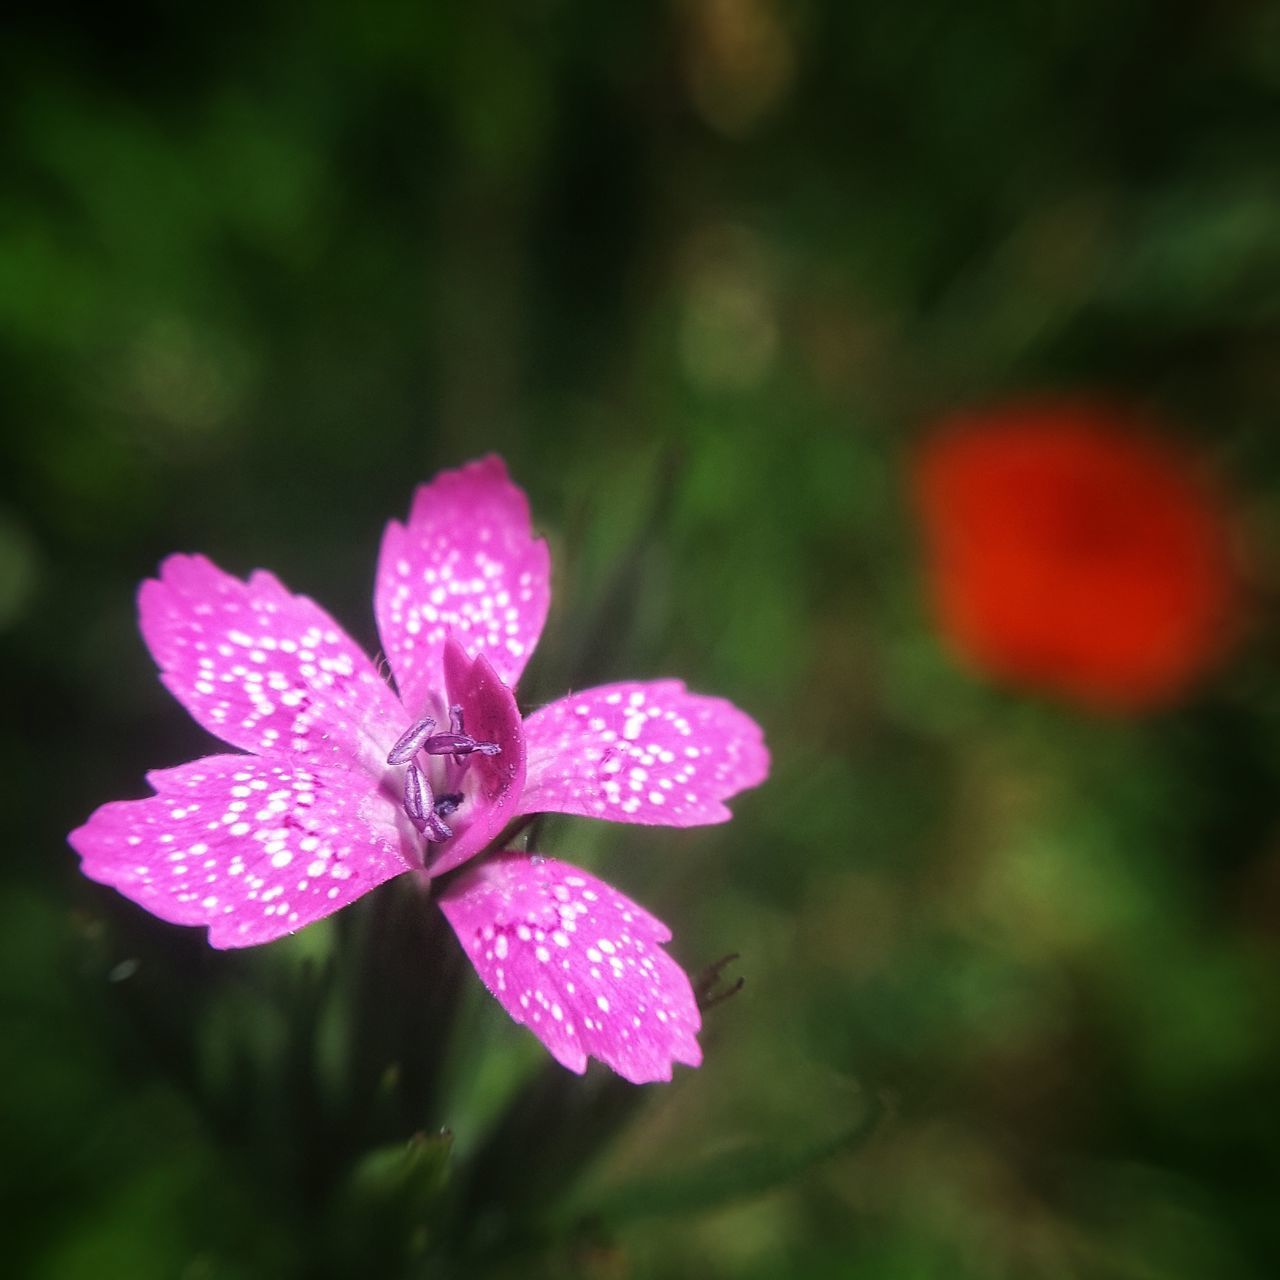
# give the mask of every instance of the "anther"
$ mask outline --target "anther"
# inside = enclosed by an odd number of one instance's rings
[[[442,843],[452,838],[454,833],[452,828],[440,817],[433,810],[427,817],[423,833],[429,843]]]
[[[451,813],[459,807],[463,798],[461,793],[453,793],[434,799],[429,782],[415,763],[410,762],[405,773],[404,796],[404,809],[414,827],[432,843],[441,843],[453,837],[453,830],[443,819],[442,815]]]
[[[449,732],[432,735],[421,742],[421,749],[430,755],[447,755],[462,756],[476,753],[491,756],[501,753],[500,744],[489,742],[479,742],[465,734]]]
[[[416,764],[411,762],[405,772],[404,785],[404,809],[419,831],[423,831],[426,821],[426,814],[434,812],[433,796],[429,783]]]
[[[399,765],[408,762],[421,749],[424,742],[430,735],[436,723],[432,717],[424,717],[412,725],[397,741],[387,756],[387,765]]]

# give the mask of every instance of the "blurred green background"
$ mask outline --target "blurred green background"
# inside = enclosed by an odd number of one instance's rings
[[[1280,935],[1280,691],[1273,620],[1280,494],[1280,6],[1250,0],[947,4],[673,0],[647,5],[245,4],[208,13],[160,3],[43,6],[5,24],[0,195],[0,665],[5,681],[0,922],[6,1274],[44,1278],[473,1275],[927,1278],[1267,1277],[1280,1266],[1277,954]],[[398,911],[395,887],[275,948],[222,954],[80,878],[64,835],[102,801],[145,794],[142,773],[215,749],[160,686],[134,625],[133,590],[167,552],[199,549],[236,574],[262,565],[324,604],[373,652],[372,573],[381,528],[430,474],[492,449],[503,452],[553,547],[553,617],[520,692],[526,706],[602,679],[677,674],[750,710],[767,727],[775,773],[725,827],[675,833],[560,820],[540,832],[543,851],[591,866],[666,919],[691,973],[732,951],[746,989],[707,1014],[704,1068],[639,1092],[564,1074]],[[1162,412],[1220,467],[1251,540],[1255,625],[1232,663],[1175,711],[1114,723],[990,687],[953,666],[928,626],[903,468],[909,446],[936,413],[1008,393],[1055,388],[1116,392]]]

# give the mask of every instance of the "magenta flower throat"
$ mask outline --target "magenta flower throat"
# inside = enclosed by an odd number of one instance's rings
[[[663,949],[671,934],[660,921],[588,872],[534,853],[486,852],[512,818],[544,811],[676,827],[725,821],[727,798],[764,780],[770,761],[758,724],[725,700],[689,693],[678,680],[622,683],[585,690],[521,718],[512,692],[541,632],[550,600],[547,545],[532,535],[527,501],[495,456],[438,476],[416,492],[407,524],[391,521],[383,537],[373,598],[379,637],[399,693],[393,692],[367,656],[321,608],[261,570],[241,582],[200,556],[171,555],[139,593],[140,628],[168,688],[199,724],[242,753],[215,755],[147,775],[154,797],[106,804],[69,837],[88,877],[113,887],[163,920],[208,927],[210,944],[223,949],[269,942],[332,913],[398,874],[434,878],[476,859],[437,895],[441,908],[486,986],[514,1019],[534,1032],[559,1062],[579,1073],[592,1055],[632,1082],[671,1079],[672,1063],[700,1064],[700,1018],[688,978]]]

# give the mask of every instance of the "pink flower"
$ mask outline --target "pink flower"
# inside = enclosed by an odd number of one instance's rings
[[[140,627],[168,688],[203,727],[249,754],[220,754],[147,775],[154,797],[106,804],[69,837],[86,872],[169,922],[208,926],[211,945],[226,948],[269,942],[336,911],[390,878],[408,872],[430,880],[481,854],[517,816],[550,811],[636,823],[687,826],[727,820],[726,799],[766,778],[770,760],[757,723],[726,701],[689,693],[679,681],[630,682],[595,688],[552,703],[522,721],[512,691],[542,630],[549,603],[549,558],[545,542],[532,536],[527,500],[493,456],[440,475],[416,492],[407,525],[392,521],[384,534],[375,585],[375,614],[398,697],[365,654],[322,609],[263,570],[240,582],[200,556],[172,555],[139,593]],[[439,904],[487,987],[517,1022],[529,1026],[561,1064],[581,1073],[590,1054],[636,1083],[670,1078],[674,1061],[699,1065],[699,1015],[688,978],[662,948],[671,934],[656,918],[589,873],[549,858],[507,850],[479,860],[440,891]]]

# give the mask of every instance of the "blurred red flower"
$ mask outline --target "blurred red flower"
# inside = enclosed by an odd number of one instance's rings
[[[1133,712],[1170,702],[1220,656],[1235,628],[1238,596],[1229,519],[1200,464],[1141,415],[1112,404],[1082,401],[1039,401],[956,415],[941,422],[916,455],[913,480],[926,546],[930,591],[939,626],[958,655],[991,675],[1103,711]]]

